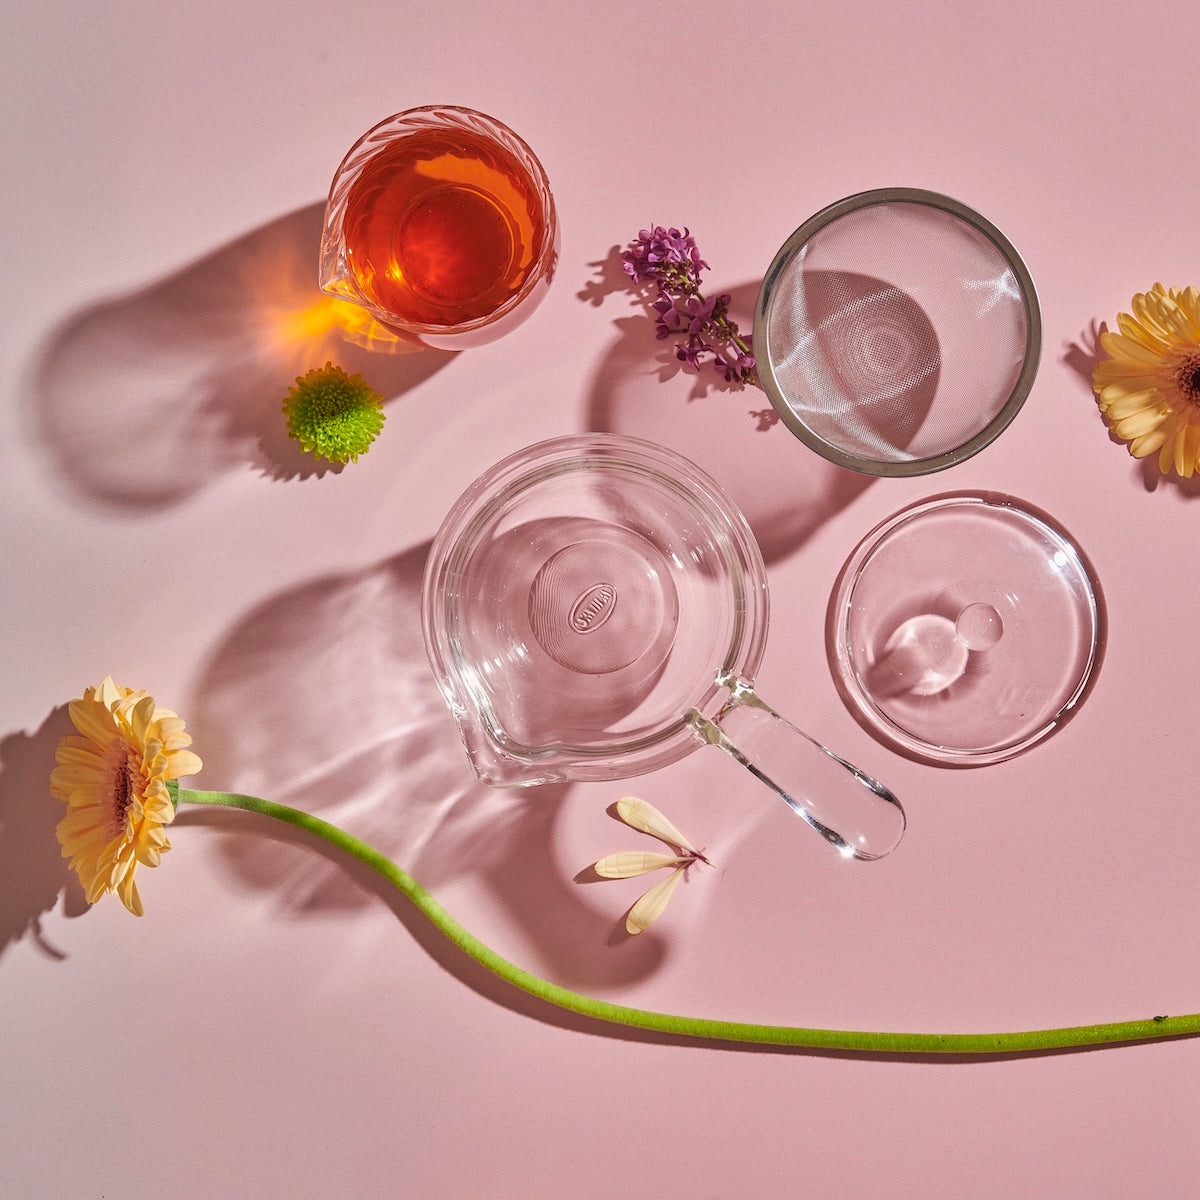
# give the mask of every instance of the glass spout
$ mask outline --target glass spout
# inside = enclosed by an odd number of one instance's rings
[[[341,258],[340,253],[336,247],[330,252],[323,255],[318,280],[320,288],[324,293],[358,303],[362,303],[362,297],[355,287],[351,275]]]
[[[890,853],[902,839],[906,822],[902,805],[887,788],[785,719],[759,698],[750,684],[733,676],[719,680],[731,694],[718,714],[711,720],[693,709],[686,716],[700,738],[708,744],[718,746],[779,795],[807,823],[846,857],[872,861]]]

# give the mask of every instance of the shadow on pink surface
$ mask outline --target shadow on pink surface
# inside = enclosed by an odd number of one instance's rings
[[[386,880],[330,843],[265,816],[226,809],[185,806],[175,827],[209,828],[225,836],[228,845],[240,847],[232,861],[247,886],[273,889],[287,908],[313,911],[333,902],[345,905],[383,902],[426,954],[457,980],[486,999],[526,1018],[567,1030],[639,1043],[683,1046],[734,1053],[952,1064],[1115,1050],[1125,1043],[981,1054],[889,1052],[733,1042],[613,1024],[558,1007],[511,985],[459,950]],[[65,706],[56,708],[34,734],[14,733],[0,742],[0,882],[0,960],[9,945],[28,937],[47,958],[59,961],[67,956],[43,938],[39,920],[65,891],[65,916],[76,917],[89,911],[77,882],[59,855],[53,827],[58,815],[53,804],[46,803],[46,771],[59,738],[71,728]],[[488,850],[473,858],[503,908],[542,935],[548,975],[571,974],[565,985],[590,990],[650,974],[663,956],[663,946],[646,934],[636,941],[636,958],[597,955],[595,941],[580,946],[580,933],[589,918],[576,912],[549,924],[537,904],[545,901],[561,912],[565,881],[553,870],[548,856],[539,857],[563,797],[526,794],[527,803],[540,809],[532,820],[524,809],[521,822],[502,833],[496,859],[488,865]],[[280,871],[290,862],[311,886],[308,902],[297,904]],[[555,953],[557,935],[586,955],[590,969],[579,970],[570,953]],[[206,772],[221,759],[207,750]],[[442,847],[453,858],[459,844]]]
[[[614,319],[617,337],[597,369],[588,399],[588,429],[644,438],[670,447],[702,467],[724,487],[746,515],[767,563],[786,557],[801,547],[821,525],[865,490],[873,479],[832,464],[804,446],[779,420],[766,395],[759,388],[730,386],[708,363],[698,372],[686,368],[675,356],[673,340],[657,341],[652,317],[644,298],[630,294],[630,281],[621,268],[618,247],[613,247],[606,259],[592,264],[597,276],[580,290],[578,298],[597,306],[613,295],[625,295],[634,314]],[[750,331],[759,284],[751,281],[729,289],[731,315],[743,332]]]
[[[49,780],[59,739],[73,731],[66,704],[53,710],[34,733],[13,732],[0,741],[0,956],[9,945],[27,938],[52,960],[65,956],[45,940],[41,926],[41,917],[55,907],[61,894],[66,896],[66,915],[78,916],[88,908],[78,880],[61,855],[54,829],[64,810],[50,795]]]
[[[168,277],[126,296],[102,302],[72,316],[48,338],[35,371],[37,435],[66,484],[84,497],[131,509],[154,510],[180,502],[225,473],[248,467],[280,480],[340,470],[340,466],[307,456],[287,436],[281,404],[296,377],[331,360],[391,400],[419,385],[455,356],[401,341],[348,302],[324,295],[317,287],[317,262],[324,206],[319,203],[280,217]]]
[[[189,728],[206,764],[200,783],[265,797],[319,815],[372,844],[440,897],[449,884],[462,883],[484,896],[489,914],[513,929],[555,979],[569,985],[609,985],[642,977],[660,964],[665,946],[648,935],[606,954],[603,947],[626,939],[614,933],[615,914],[590,908],[578,886],[556,866],[551,842],[569,788],[494,789],[476,782],[426,658],[420,624],[421,585],[427,544],[365,569],[318,579],[275,596],[244,616],[210,656],[189,709]],[[299,855],[286,843],[300,836],[275,832],[270,844],[242,832],[224,840],[223,853],[235,877],[245,886],[274,896],[282,908],[299,914],[356,908],[377,893],[338,857]],[[178,821],[239,829],[222,814],[185,809]]]

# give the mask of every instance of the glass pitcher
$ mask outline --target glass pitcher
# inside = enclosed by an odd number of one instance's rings
[[[624,436],[588,434],[541,442],[502,461],[471,486],[447,515],[432,545],[424,581],[423,628],[430,661],[479,779],[498,786],[623,778],[660,768],[706,744],[717,746],[747,768],[847,857],[873,860],[890,852],[900,840],[906,823],[901,805],[886,788],[784,719],[758,696],[753,681],[766,643],[768,594],[764,562],[745,518],[721,488],[696,466],[663,447]]]

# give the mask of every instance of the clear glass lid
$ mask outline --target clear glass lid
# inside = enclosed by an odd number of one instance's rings
[[[958,494],[926,500],[886,520],[862,542],[842,571],[831,612],[835,673],[844,696],[878,734],[920,758],[948,765],[976,765],[1010,758],[1047,736],[1073,713],[1094,675],[1103,644],[1103,611],[1099,591],[1079,549],[1047,518],[1021,507],[1009,497],[990,494]]]

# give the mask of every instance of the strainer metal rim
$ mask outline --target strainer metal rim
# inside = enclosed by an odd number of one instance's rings
[[[827,206],[800,225],[780,248],[765,275],[757,299],[753,330],[756,335],[756,366],[760,384],[781,420],[803,443],[829,461],[863,474],[885,477],[908,477],[935,473],[970,458],[991,443],[1010,424],[1023,405],[1031,389],[1039,367],[1042,341],[1041,310],[1032,276],[1017,250],[997,227],[973,209],[950,196],[921,188],[889,187],[861,192]],[[994,244],[1011,268],[1020,288],[1028,331],[1022,367],[1005,404],[980,431],[951,450],[921,458],[890,460],[868,459],[848,453],[818,435],[801,420],[787,400],[765,348],[770,313],[779,277],[816,232],[847,214],[871,206],[893,203],[922,204],[943,210],[974,227]]]

